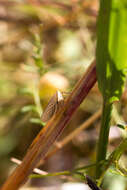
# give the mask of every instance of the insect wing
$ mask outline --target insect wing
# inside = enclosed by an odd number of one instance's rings
[[[44,111],[44,112],[41,119],[43,122],[47,122],[59,109],[63,106],[64,100],[62,93],[59,91],[57,91],[52,97],[49,102],[45,110]]]
[[[57,93],[55,93],[49,101],[48,105],[47,106],[42,115],[41,119],[43,122],[47,122],[54,114],[56,112],[57,106]]]

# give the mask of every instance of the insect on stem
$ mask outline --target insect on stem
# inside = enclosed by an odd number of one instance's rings
[[[62,94],[58,89],[56,92],[51,98],[48,103],[48,104],[43,113],[41,119],[43,122],[47,122],[54,114],[56,114],[59,109],[63,106],[64,102],[64,98]]]

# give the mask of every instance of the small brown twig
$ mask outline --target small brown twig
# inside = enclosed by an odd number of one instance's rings
[[[49,173],[43,170],[37,169],[39,168],[34,168],[33,171],[35,173],[43,176],[47,176],[47,175],[51,176],[52,175],[48,175],[52,173]],[[22,161],[16,158],[11,158],[11,161],[16,164],[19,165],[23,162]],[[70,181],[72,179],[70,175],[69,177],[67,174],[67,176],[62,174],[63,175],[58,176],[62,179],[70,178]],[[61,174],[62,172],[63,172],[62,170]],[[65,172],[65,171],[64,170],[64,172]]]
[[[41,170],[37,168],[34,168],[33,171],[34,172],[41,175],[45,175],[49,173],[48,172]],[[19,165],[23,162],[18,159],[12,157],[11,160],[13,162],[17,164],[18,165]]]

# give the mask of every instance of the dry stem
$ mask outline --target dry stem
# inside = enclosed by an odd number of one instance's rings
[[[81,79],[77,84],[72,92],[68,97],[66,100],[63,108],[59,110],[57,114],[52,118],[40,132],[35,139],[28,150],[28,151],[21,164],[14,171],[11,176],[10,176],[2,187],[1,190],[15,190],[17,189],[27,180],[28,176],[32,171],[35,166],[36,166],[40,159],[44,159],[51,146],[52,146],[56,139],[62,132],[63,130],[70,120],[72,116],[76,110],[82,102],[87,95],[91,88],[92,88],[96,81],[96,71],[95,60],[94,62],[86,72]]]

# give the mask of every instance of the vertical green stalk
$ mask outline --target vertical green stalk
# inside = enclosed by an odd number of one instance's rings
[[[99,138],[97,150],[97,162],[99,162],[106,159],[106,157],[108,142],[109,133],[110,125],[111,114],[112,108],[112,103],[107,103],[107,101],[104,101],[103,106],[103,110],[102,117],[101,126]],[[103,171],[103,168],[102,167],[97,165],[96,170],[96,178],[98,179]]]
[[[100,5],[97,26],[97,40],[96,59],[97,75],[98,81],[98,85],[103,97],[104,102],[103,105],[103,111],[102,120],[99,139],[98,145],[97,156],[97,162],[99,162],[106,159],[107,147],[108,143],[109,129],[110,120],[112,107],[112,103],[119,100],[123,91],[125,81],[127,72],[127,38],[127,23],[126,25],[127,17],[127,0],[100,0]],[[104,170],[104,165],[100,165],[100,167],[96,166],[96,177],[98,180]]]

